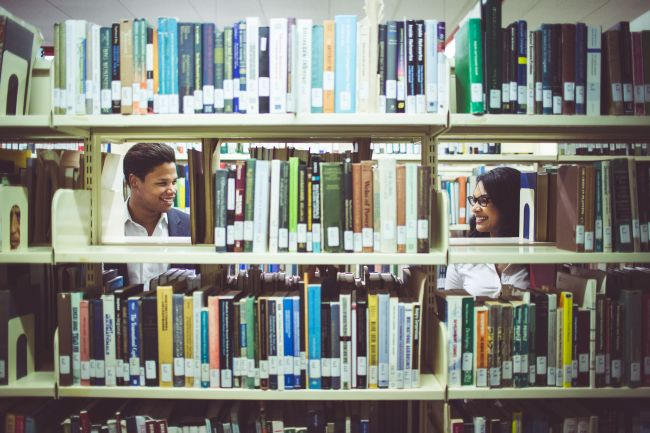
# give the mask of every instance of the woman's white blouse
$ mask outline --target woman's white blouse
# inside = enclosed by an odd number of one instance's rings
[[[530,285],[529,278],[528,267],[524,265],[510,264],[506,266],[502,273],[500,279],[494,264],[450,264],[447,268],[445,283],[445,290],[458,289],[463,289],[473,296],[485,296],[493,298],[498,297],[503,284],[510,285],[520,289],[528,289]]]

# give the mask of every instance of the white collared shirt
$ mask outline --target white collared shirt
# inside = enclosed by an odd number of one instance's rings
[[[530,287],[528,267],[524,265],[512,264],[507,265],[500,277],[494,264],[451,264],[447,266],[447,271],[445,281],[445,290],[458,289],[463,289],[473,296],[485,296],[493,298],[498,297],[503,285],[511,285],[517,288],[526,290]]]
[[[128,263],[127,266],[129,284],[144,284],[144,291],[149,290],[149,283],[151,279],[158,276],[163,273],[169,268],[169,264],[153,263]],[[144,237],[148,236],[147,230],[140,224],[132,220],[128,206],[128,199],[124,207],[123,219],[125,236],[140,236]],[[167,213],[162,213],[158,222],[155,227],[151,237],[169,238]]]

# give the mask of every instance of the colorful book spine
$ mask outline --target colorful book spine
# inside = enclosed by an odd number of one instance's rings
[[[323,25],[316,24],[312,28],[312,46],[311,51],[312,55],[311,60],[311,113],[323,113],[323,83],[324,61],[324,30]]]
[[[131,386],[140,386],[140,367],[141,345],[139,329],[140,323],[140,319],[139,298],[133,297],[128,299],[127,303],[128,337],[129,368],[130,374],[130,378],[129,382]]]
[[[335,112],[340,113],[356,113],[356,16],[352,15],[339,15],[335,17],[335,47],[334,51],[335,57]]]
[[[201,23],[202,51],[201,57],[202,61],[202,112],[207,113],[215,113],[215,48],[215,25],[212,23]]]

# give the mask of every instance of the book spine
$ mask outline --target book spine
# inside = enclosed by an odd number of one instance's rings
[[[311,61],[311,113],[323,113],[323,59],[324,39],[323,26],[318,24],[317,24],[312,27],[312,46],[311,50],[312,54]]]
[[[287,45],[287,83],[286,88],[287,92],[286,97],[286,111],[288,112],[295,113],[297,108],[298,86],[297,76],[298,62],[298,38],[296,20],[295,18],[288,18]]]
[[[240,252],[244,251],[244,232],[245,220],[244,213],[245,205],[247,164],[242,161],[238,161],[235,170],[235,198],[234,225],[234,252]]]
[[[154,72],[156,63],[155,54],[156,47],[154,42],[155,36],[153,27],[147,23],[145,28],[146,34],[146,52],[145,67],[146,65],[145,77],[147,101],[146,113],[154,113],[154,104],[155,82]]]
[[[287,32],[288,26],[286,18],[275,18],[270,20],[270,46],[269,50],[270,74],[269,73],[271,86],[270,93],[270,113],[282,113],[286,112],[287,94]]]
[[[184,352],[184,298],[182,294],[176,293],[172,294],[173,324],[173,387],[181,387],[185,386],[185,373],[184,369],[185,365]]]
[[[397,253],[406,253],[407,231],[406,222],[406,200],[407,192],[406,175],[407,167],[400,163],[396,168],[396,217],[397,239]]]
[[[107,114],[112,113],[112,109],[111,105],[112,101],[111,96],[111,57],[112,53],[111,38],[112,29],[109,27],[103,27],[100,29],[101,59],[101,99],[100,103],[101,107],[101,114]]]
[[[248,75],[247,38],[248,29],[247,28],[247,20],[245,19],[238,22],[238,58],[235,64],[238,72],[236,75],[239,80],[239,87],[235,89],[235,95],[238,99],[238,110],[234,111],[244,115],[248,109]]]
[[[462,318],[461,369],[461,385],[470,385],[474,384],[473,359],[475,354],[473,353],[474,345],[474,300],[470,297],[462,298]]]
[[[219,333],[219,347],[218,351],[219,363],[219,371],[220,375],[219,382],[221,388],[233,388],[233,353],[232,334],[233,330],[232,299],[223,298],[217,296],[216,308],[218,309]]]
[[[246,17],[246,94],[247,100],[246,113],[255,114],[259,114],[259,60],[260,56],[259,37],[259,32],[260,26],[258,17]]]
[[[586,115],[601,115],[601,35],[601,27],[587,26],[587,57],[586,80]]]
[[[259,40],[258,44],[259,48],[258,68],[259,72],[258,83],[258,111],[262,114],[270,113],[270,90],[271,86],[270,81],[270,60],[269,56],[270,44],[270,28],[267,26],[261,26],[259,29]]]
[[[575,48],[576,42],[576,26],[573,24],[563,24],[561,29],[561,44],[565,49],[561,49],[561,71],[563,84],[562,103],[562,114],[575,114],[575,80],[576,76],[575,72],[576,56],[576,52]]]
[[[415,71],[416,63],[415,57],[416,55],[416,46],[415,48],[416,41],[415,20],[405,20],[406,32],[406,110],[405,108],[406,113],[416,113],[415,89],[416,85]]]
[[[312,91],[311,87],[312,71],[312,19],[297,19],[296,26],[298,42],[298,53],[296,77],[298,87],[297,102],[297,113],[307,113],[311,112],[312,105],[311,96]]]
[[[242,51],[240,46],[242,42],[241,39],[242,33],[240,30],[242,23],[237,21],[233,26],[232,35],[232,69],[233,91],[233,113],[240,113],[240,88],[241,90],[240,77],[241,58],[240,56]]]
[[[195,34],[195,25],[192,23],[181,23],[178,25],[179,39],[179,97],[183,114],[191,114],[195,112],[195,97],[196,83],[195,79],[196,69]]]
[[[399,336],[399,327],[398,323],[399,317],[399,303],[398,298],[393,296],[389,298],[388,319],[389,348],[388,353],[388,388],[393,389],[398,389],[398,356],[400,343]],[[402,388],[404,380],[402,367],[401,374],[402,372],[401,382]]]
[[[368,297],[368,388],[373,389],[378,388],[378,340],[379,336],[378,325],[378,298],[377,294],[369,294]]]
[[[323,112],[328,113],[334,112],[334,88],[335,78],[334,74],[335,58],[335,24],[334,20],[324,20],[323,23]]]
[[[362,208],[363,204],[362,195],[362,168],[360,163],[354,163],[352,166],[352,209],[354,248],[354,252],[363,252],[362,226]]]
[[[128,338],[129,370],[129,382],[131,386],[140,386],[140,371],[141,343],[139,329],[141,320],[139,304],[140,300],[137,298],[129,298],[127,302]]]
[[[461,386],[462,340],[462,329],[463,322],[462,299],[459,297],[452,298],[447,298],[447,315],[446,319],[447,325],[448,347],[448,382],[450,386]]]
[[[412,384],[413,370],[413,353],[414,345],[413,347],[414,338],[413,334],[414,314],[413,303],[405,303],[404,324],[404,388],[410,388],[414,385]]]
[[[322,183],[322,219],[324,238],[323,250],[331,252],[339,252],[343,249],[342,236],[342,225],[343,207],[341,201],[341,196],[343,176],[342,164],[338,163],[321,163]]]
[[[158,51],[157,56],[158,63],[157,67],[158,73],[158,86],[156,90],[157,97],[154,103],[154,111],[158,114],[164,114],[169,112],[168,100],[167,75],[166,65],[169,59],[168,57],[169,45],[169,36],[167,30],[167,18],[161,17],[159,19],[158,17],[157,38]]]
[[[215,27],[214,23],[203,23],[201,26],[201,45],[202,51],[201,55],[202,65],[202,81],[201,85],[202,93],[202,113],[215,113],[215,59]]]
[[[406,108],[407,78],[407,72],[406,67],[407,57],[406,50],[407,44],[406,25],[405,21],[396,21],[396,55],[395,59],[396,63],[396,112],[400,113],[404,113]]]
[[[575,113],[583,115],[586,114],[586,99],[587,63],[587,40],[588,36],[587,31],[587,26],[583,23],[577,23],[575,27],[576,30],[575,39]]]
[[[378,87],[377,92],[378,95],[376,111],[380,113],[386,113],[386,72],[387,64],[386,66],[387,46],[387,24],[378,24],[378,48],[377,46],[378,53],[377,76],[377,83]]]
[[[72,370],[73,384],[80,384],[81,374],[80,340],[80,305],[83,295],[81,292],[74,292],[70,294],[71,302],[71,308],[70,315],[71,319],[72,337],[72,355],[71,359],[72,363]]]
[[[270,198],[269,232],[269,253],[276,253],[278,250],[278,241],[279,219],[280,205],[279,201],[281,161],[279,160],[273,160],[271,163],[271,175]]]
[[[370,25],[365,19],[356,23],[356,71],[355,77],[356,83],[356,111],[363,113],[374,111],[370,109],[370,76],[371,72],[370,57]]]
[[[475,344],[475,360],[474,364],[475,368],[475,373],[474,384],[478,387],[486,387],[488,384],[487,380],[488,374],[487,374],[489,365],[488,362],[488,312],[487,308],[483,307],[481,308],[475,308],[474,328]]]
[[[309,366],[308,374],[309,380],[309,389],[321,389],[322,385],[321,376],[321,312],[321,286],[318,284],[309,284],[307,289],[308,317],[308,344]]]
[[[373,183],[372,194],[372,205],[373,213],[372,211],[373,231],[373,252],[381,252],[381,231],[380,208],[380,183],[378,167],[373,165],[372,172],[372,179]]]
[[[275,297],[275,335],[277,343],[278,369],[278,381],[277,386],[279,390],[284,390],[291,382],[293,378],[293,361],[286,353],[290,353],[292,347],[287,344],[290,331],[290,328],[285,330],[286,325],[291,326],[291,311],[284,312],[284,298],[280,297]]]
[[[120,65],[121,99],[120,107],[121,109],[121,114],[133,114],[133,91],[132,87],[133,83],[134,68],[133,61],[133,22],[126,20],[122,20],[119,27],[120,33]]]
[[[73,384],[72,365],[71,359],[72,357],[72,345],[71,336],[72,332],[71,317],[71,304],[70,293],[58,293],[57,298],[58,336],[59,336],[59,357],[58,361],[59,365],[58,371],[59,371],[58,383],[62,386],[68,386]]]
[[[437,65],[438,61],[437,56],[437,37],[436,33],[437,21],[429,19],[424,21],[424,59],[425,65],[424,69],[425,75],[425,94],[426,112],[431,113],[437,113],[438,103],[438,74]]]
[[[233,166],[227,167],[226,184],[226,193],[225,197],[226,207],[226,250],[229,252],[235,252],[235,222],[236,200],[236,170]]]
[[[158,345],[159,375],[161,387],[171,387],[173,375],[172,371],[173,359],[173,331],[172,290],[171,286],[157,286],[157,311]]]
[[[224,36],[225,32],[215,29],[214,56],[214,95],[213,99],[214,105],[214,112],[223,114],[225,106],[225,91],[224,87],[225,71],[225,55]]]
[[[298,222],[299,200],[299,167],[300,163],[298,157],[291,157],[289,160],[289,178],[288,201],[289,218],[288,219],[289,247],[288,246],[290,252],[296,252],[298,249]]]
[[[116,353],[115,330],[115,295],[102,295],[103,307],[104,350],[105,366],[105,382],[107,386],[116,386]]]
[[[449,81],[449,65],[446,57],[444,53],[446,36],[446,26],[444,21],[439,21],[437,25],[437,47],[438,69],[438,113],[441,113],[449,109],[449,90],[450,86]]]
[[[430,167],[422,166],[418,166],[417,185],[418,196],[417,225],[417,253],[428,253],[430,246],[430,230],[429,226],[430,212],[430,202],[431,198],[430,193],[431,171]]]
[[[353,196],[353,186],[352,165],[349,161],[343,162],[343,201],[344,199],[343,214],[344,218],[343,225],[343,246],[345,252],[354,252],[354,233]]]
[[[527,33],[527,23],[523,20],[518,20],[516,26],[517,24],[517,106],[516,110],[517,114],[526,114],[527,110]]]
[[[397,70],[398,48],[398,44],[397,21],[389,21],[387,24],[386,47],[386,71],[385,80],[386,113],[392,113],[396,112],[397,100]]]
[[[535,75],[536,66],[535,59],[536,50],[535,39],[535,31],[529,30],[527,33],[527,77],[526,75],[527,85],[526,114],[535,114],[535,84],[536,86]]]
[[[103,324],[103,304],[101,299],[91,299],[92,318],[91,357],[91,385],[99,385],[101,386],[105,384],[105,368]],[[94,360],[94,368],[93,370],[92,363],[93,358]]]
[[[89,311],[89,300],[81,300],[80,303],[79,319],[80,327],[80,385],[85,386],[90,386],[90,334]],[[120,357],[117,360],[118,370],[118,375],[121,370]],[[118,380],[122,377],[119,375]],[[116,383],[119,385],[122,383]]]
[[[562,387],[572,387],[572,372],[573,360],[572,356],[573,334],[573,294],[569,292],[561,292],[562,322],[562,378],[563,376]]]
[[[415,25],[416,32],[415,33],[415,53],[415,83],[416,113],[426,113],[425,84],[425,25],[424,20],[416,20]]]
[[[340,363],[340,373],[341,389],[348,390],[351,388],[352,362],[352,334],[351,317],[352,313],[351,298],[351,294],[339,294],[339,341]]]
[[[483,13],[483,28],[485,36],[485,56],[484,60],[485,66],[485,90],[487,107],[488,113],[500,113],[502,101],[502,56],[503,52],[502,45],[502,30],[501,26],[502,14],[502,9],[501,2],[493,0],[485,1],[482,9]]]
[[[331,378],[331,388],[336,390],[341,388],[341,363],[340,340],[340,302],[330,302],[330,318],[331,322],[330,329],[330,344]]]
[[[255,300],[250,295],[246,300],[246,357],[244,361],[246,364],[246,388],[253,389],[258,386],[261,375],[259,362],[260,356],[259,357],[260,350],[258,341],[256,337],[258,332],[255,323]]]
[[[194,371],[194,345],[199,343],[194,341],[193,335],[194,336],[193,324],[194,320],[193,301],[193,296],[183,296],[183,329],[184,351],[184,359],[185,387],[194,387],[195,380]]]
[[[229,113],[235,112],[234,107],[234,91],[235,87],[233,71],[234,43],[234,27],[224,27],[224,75],[223,82],[224,104],[224,112]]]
[[[266,252],[268,249],[268,235],[269,213],[270,164],[270,161],[260,161],[256,161],[255,178],[254,215],[254,227],[253,252]]]
[[[340,113],[352,113],[356,112],[356,75],[355,71],[356,61],[356,16],[352,15],[339,15],[335,17],[335,48],[334,52],[335,58],[335,112]]]
[[[307,206],[307,169],[305,163],[299,163],[298,168],[298,210],[297,233],[297,252],[307,252],[307,230]]]
[[[157,319],[156,315],[157,311],[157,301],[155,297],[148,297],[141,298],[141,317],[142,339],[142,356],[144,364],[145,376],[145,381],[143,385],[150,386],[158,386],[158,342]]]
[[[552,77],[552,73],[553,63],[557,61],[554,55],[552,41],[552,26],[548,24],[542,24],[541,33],[542,31],[542,81],[543,103],[543,114],[553,114],[553,100]]]
[[[378,164],[378,175],[380,182],[381,194],[379,198],[380,202],[381,220],[381,251],[385,253],[395,253],[397,250],[397,238],[396,234],[397,230],[396,221],[396,202],[397,198],[396,193],[396,160],[381,159]]]
[[[374,225],[373,220],[373,172],[372,165],[367,163],[361,163],[361,212],[362,238],[362,252],[373,252],[373,237],[374,239],[373,229]]]
[[[246,161],[246,177],[245,194],[244,198],[245,202],[244,207],[244,252],[253,252],[254,230],[255,188],[257,161],[254,159],[250,159]]]
[[[217,169],[214,175],[214,183],[215,223],[215,250],[218,252],[225,252],[227,249],[227,181],[228,174],[227,170]]]
[[[312,155],[311,164],[311,192],[312,224],[311,228],[312,234],[312,251],[315,253],[321,253],[321,183],[320,162],[320,158]]]

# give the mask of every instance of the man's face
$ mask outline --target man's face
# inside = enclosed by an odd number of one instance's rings
[[[149,212],[161,213],[166,212],[172,207],[174,198],[177,190],[176,185],[177,178],[176,165],[173,163],[162,163],[146,175],[144,181],[134,175],[130,175],[130,183],[132,194],[137,201],[138,205],[145,207]]]

